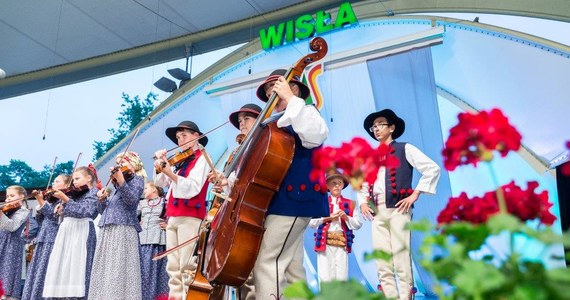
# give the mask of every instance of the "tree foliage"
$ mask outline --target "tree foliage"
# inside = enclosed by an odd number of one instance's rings
[[[95,152],[93,159],[96,160],[103,156],[106,152],[116,145],[120,141],[126,137],[138,124],[146,118],[155,107],[153,102],[157,101],[157,94],[150,92],[143,101],[141,100],[138,95],[131,99],[128,94],[124,93],[122,95],[124,102],[121,106],[123,110],[117,120],[120,123],[116,130],[115,128],[107,129],[111,136],[110,140],[106,142],[100,141],[95,141],[93,145]]]
[[[26,188],[30,188],[43,187],[49,185],[50,176],[52,173],[52,166],[46,164],[41,171],[36,171],[25,162],[20,160],[10,160],[9,165],[0,165],[0,190],[5,190],[8,186],[15,185],[20,185]],[[56,165],[53,172],[53,177],[63,173],[64,174],[72,174],[74,161],[63,162]]]

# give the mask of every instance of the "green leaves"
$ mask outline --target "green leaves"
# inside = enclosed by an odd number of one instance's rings
[[[96,160],[103,156],[107,151],[111,149],[124,138],[142,121],[154,110],[154,101],[157,101],[157,94],[150,92],[143,101],[137,96],[131,99],[129,95],[124,93],[122,95],[123,102],[121,106],[124,110],[120,112],[120,116],[116,119],[119,123],[118,129],[111,128],[107,130],[111,135],[109,142],[94,141],[93,146],[95,153],[93,159]]]
[[[506,282],[506,276],[493,266],[482,261],[464,260],[460,266],[460,270],[451,282],[457,289],[467,295],[471,295],[475,298],[478,298],[487,293],[493,290],[498,289]]]
[[[319,294],[314,294],[305,282],[297,282],[292,284],[285,289],[284,294],[287,299],[303,299],[326,300],[375,300],[386,299],[382,294],[376,293],[371,293],[366,289],[364,285],[359,282],[354,280],[348,281],[341,281],[321,282],[321,290]]]

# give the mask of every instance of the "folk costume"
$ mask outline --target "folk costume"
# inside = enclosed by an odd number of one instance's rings
[[[379,168],[376,180],[371,187],[366,182],[358,195],[359,204],[367,203],[370,196],[378,212],[374,217],[371,230],[374,249],[382,250],[393,255],[391,261],[380,260],[376,261],[380,283],[384,294],[389,298],[410,299],[412,296],[413,282],[412,265],[410,253],[410,231],[403,227],[412,220],[412,212],[398,211],[395,205],[399,201],[409,196],[415,191],[419,191],[423,193],[435,194],[437,184],[440,174],[439,166],[412,144],[393,141],[388,145],[392,148],[390,155],[396,156],[400,163],[398,167],[387,170],[384,166]],[[395,125],[395,130],[391,135],[394,140],[401,136],[405,129],[405,122],[391,110],[386,109],[381,111],[370,114],[364,121],[364,127],[371,136],[375,138],[374,133],[367,130],[373,125],[374,120],[380,117],[385,117],[390,125]],[[422,175],[416,187],[412,189],[412,178],[414,168]],[[396,273],[399,279],[396,285]]]
[[[140,260],[140,246],[138,233],[142,230],[137,217],[137,209],[139,200],[143,192],[146,174],[138,154],[129,151],[125,154],[123,159],[131,164],[135,171],[131,178],[125,178],[123,185],[115,184],[115,191],[104,200],[97,203],[97,208],[101,216],[99,223],[100,230],[96,248],[88,299],[93,300],[129,299],[136,300],[142,299],[142,290]]]
[[[168,220],[166,231],[166,245],[168,250],[198,235],[201,221],[206,217],[206,206],[207,180],[210,169],[200,150],[196,149],[191,157],[173,168],[178,177],[177,182],[173,182],[163,173],[157,174],[154,180],[155,186],[169,187],[167,195],[167,206],[166,213]],[[196,242],[171,253],[167,257],[167,270],[169,277],[169,299],[182,299],[184,295],[184,287],[182,279],[183,273],[190,275],[189,281],[192,282],[196,269],[196,263],[192,258]],[[166,135],[177,145],[176,133],[180,128],[189,129],[202,135],[197,125],[190,121],[183,121],[178,126],[167,128]],[[199,141],[204,147],[207,143],[208,137],[202,137]]]
[[[43,293],[43,298],[67,298],[86,299],[89,292],[89,285],[96,244],[95,228],[93,222],[98,214],[97,209],[97,187],[93,187],[82,195],[76,198],[71,198],[69,202],[63,204],[63,218],[56,236],[46,272],[46,276]]]
[[[39,231],[35,239],[35,247],[33,256],[29,266],[25,283],[22,299],[42,299],[42,295],[44,286],[46,273],[50,257],[59,227],[59,216],[55,214],[55,203],[50,203],[46,201],[42,206],[37,208],[36,219],[39,224],[40,224]]]
[[[166,250],[166,231],[161,229],[159,223],[164,221],[162,214],[165,209],[166,202],[162,196],[154,199],[146,199],[139,201],[139,205],[137,210],[141,216],[141,223],[142,230],[139,234],[141,249],[141,269],[143,286],[142,289],[144,300],[153,300],[161,295],[168,294],[168,275],[166,271],[166,259],[153,261],[152,258],[158,254]]]
[[[354,240],[354,235],[353,231],[359,229],[362,225],[353,201],[342,196],[336,197],[329,194],[329,205],[330,215],[342,210],[348,216],[348,221],[336,219],[332,221],[324,221],[323,218],[311,219],[309,226],[318,230],[314,233],[315,239],[315,244],[314,249],[317,253],[317,265],[319,278],[321,282],[336,280],[348,280],[348,255],[351,251]],[[327,177],[327,182],[333,178],[338,177],[343,179],[344,186],[343,188],[347,186],[347,181],[339,174],[335,174]]]
[[[295,139],[295,151],[291,165],[281,184],[280,189],[273,198],[269,206],[264,226],[265,230],[256,262],[253,271],[257,299],[268,299],[282,296],[283,290],[287,283],[286,270],[291,264],[303,240],[303,234],[312,217],[328,216],[329,210],[325,191],[322,190],[319,184],[310,180],[311,161],[314,150],[321,145],[328,135],[328,129],[324,120],[315,106],[306,104],[304,99],[309,95],[309,88],[295,78],[290,81],[299,88],[301,97],[293,96],[289,99],[283,115],[277,120],[277,126],[289,132]],[[257,95],[263,102],[268,100],[265,90],[265,85],[276,80],[285,74],[286,70],[276,70],[257,88]]]
[[[7,299],[19,299],[22,293],[21,286],[22,266],[24,246],[25,242],[21,237],[21,234],[24,229],[30,211],[27,208],[21,207],[18,209],[4,214],[0,214],[0,279]]]

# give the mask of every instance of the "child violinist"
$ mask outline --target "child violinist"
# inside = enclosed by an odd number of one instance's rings
[[[166,157],[166,150],[160,150],[155,152],[156,159],[154,165],[158,173],[154,181],[157,186],[169,188],[167,196],[167,208],[166,212],[168,219],[166,230],[166,244],[169,249],[198,235],[201,223],[206,215],[206,207],[207,177],[210,170],[206,160],[199,149],[198,142],[205,147],[209,139],[204,136],[196,124],[191,121],[183,121],[175,127],[167,128],[165,133],[167,137],[181,148],[183,152],[192,151],[191,156],[171,167],[169,161]],[[190,271],[190,282],[192,282],[197,263],[192,258],[196,242],[169,254],[167,258],[167,271],[169,275],[169,299],[180,300],[184,295],[184,288],[181,275]]]
[[[24,241],[20,236],[25,226],[25,222],[29,214],[29,209],[22,207],[22,202],[26,197],[27,193],[23,187],[16,185],[8,187],[6,191],[6,201],[0,212],[0,281],[4,290],[6,299],[19,299],[21,295],[22,256],[24,249]]]
[[[76,168],[72,176],[74,189],[66,194],[61,191],[56,191],[53,195],[61,201],[61,205],[57,205],[56,213],[63,216],[63,220],[60,225],[56,236],[46,272],[43,294],[43,298],[67,298],[86,299],[88,294],[91,271],[96,242],[95,230],[93,220],[97,215],[97,177],[95,169],[90,165]]]
[[[116,155],[117,168],[111,168],[111,174],[115,190],[109,197],[105,197],[103,190],[98,192],[99,199],[98,210],[101,214],[99,225],[100,231],[95,254],[88,298],[93,300],[126,299],[131,299],[135,300],[142,299],[141,284],[139,232],[142,230],[137,218],[137,205],[143,192],[146,175],[142,161],[137,153],[130,151]],[[120,291],[120,296],[116,293]]]
[[[160,187],[156,187],[153,182],[146,182],[144,190],[144,199],[140,201],[137,210],[141,217],[140,223],[143,230],[139,233],[141,248],[141,268],[143,287],[143,300],[153,300],[160,296],[168,294],[168,275],[166,272],[166,260],[159,260],[153,261],[152,258],[158,254],[166,250],[166,235],[165,231],[166,225],[163,214],[165,210],[164,190]]]
[[[354,209],[355,205],[353,201],[342,196],[341,192],[348,184],[348,180],[342,175],[338,173],[334,173],[327,176],[326,180],[326,184],[329,191],[329,202],[330,216],[312,219],[309,224],[310,227],[318,229],[315,235],[315,247],[314,249],[317,253],[317,261],[318,273],[320,282],[325,282],[335,280],[348,280],[348,255],[351,251],[354,238],[353,231],[359,229],[362,225],[361,221],[357,216],[358,210]]]
[[[59,227],[58,218],[54,211],[57,198],[53,197],[53,193],[45,193],[34,191],[32,193],[38,202],[36,217],[37,221],[41,226],[36,238],[36,243],[33,256],[28,269],[27,276],[22,297],[22,299],[41,299],[43,291],[46,273],[50,256]],[[54,180],[52,187],[53,191],[64,189],[70,185],[71,181],[71,176],[66,174],[60,174]]]

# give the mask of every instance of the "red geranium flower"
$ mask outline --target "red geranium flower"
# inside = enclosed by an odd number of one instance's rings
[[[393,149],[389,146],[383,144],[374,149],[364,138],[356,137],[347,143],[343,143],[337,148],[329,146],[323,147],[315,151],[313,155],[312,162],[313,168],[310,174],[310,179],[320,183],[322,187],[326,190],[325,175],[338,170],[348,178],[352,186],[355,190],[359,190],[364,181],[372,183],[376,180],[378,169],[382,166],[393,168],[398,166],[399,162],[397,158],[390,154]]]
[[[511,150],[518,150],[520,147],[521,136],[515,128],[509,124],[508,120],[499,109],[492,109],[490,112],[482,111],[476,114],[470,113],[460,113],[458,116],[459,123],[451,129],[449,137],[442,152],[444,159],[444,165],[447,170],[453,171],[457,166],[471,164],[476,165],[478,161],[483,160],[488,161],[492,159],[492,152],[496,150],[500,152],[503,157]]]
[[[536,181],[527,182],[527,190],[523,190],[512,182],[501,187],[505,200],[508,212],[523,221],[538,219],[544,224],[548,225],[552,225],[556,218],[549,210],[553,204],[548,201],[548,194],[546,190],[539,193],[535,193],[535,189],[539,186]],[[450,223],[456,221],[466,221],[474,224],[478,224],[486,222],[490,216],[500,211],[499,210],[497,195],[495,191],[486,192],[483,197],[474,197],[470,199],[464,192],[457,197],[452,197],[445,208],[441,211],[437,218],[437,222],[440,224]]]

